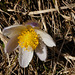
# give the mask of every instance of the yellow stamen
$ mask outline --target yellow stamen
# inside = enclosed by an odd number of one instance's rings
[[[27,27],[24,32],[23,30],[22,32],[19,36],[18,39],[19,41],[18,42],[19,44],[22,48],[25,47],[27,51],[27,49],[30,45],[34,51],[34,48],[35,50],[38,45],[39,43],[38,35],[37,34],[31,26],[27,26]]]

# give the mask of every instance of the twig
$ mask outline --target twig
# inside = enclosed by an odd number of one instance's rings
[[[41,14],[43,13],[40,14],[42,22],[44,26],[46,33],[47,31],[45,20],[43,15]],[[42,1],[38,0],[38,5],[40,11],[41,9],[41,2]]]
[[[15,16],[11,15],[8,13],[0,9],[0,12],[4,13],[11,17],[15,22],[17,22],[14,17]],[[7,23],[7,25],[8,25],[8,24]]]
[[[54,8],[50,9],[42,10],[30,12],[29,13],[28,15],[38,14],[51,12],[56,11],[58,10]],[[24,12],[16,11],[12,10],[14,9],[9,9],[6,11],[14,12],[12,11],[16,12],[21,13],[24,15],[25,15],[29,12],[22,13]],[[66,9],[70,8],[67,6],[64,6],[60,7],[60,10]],[[75,7],[75,3],[73,4],[71,4],[70,7],[73,8]]]
[[[55,0],[55,7],[60,15],[64,18],[68,20],[71,20],[71,17],[61,14],[61,12],[59,10],[58,3],[57,5],[57,0]]]
[[[70,4],[66,3],[62,0],[62,1],[65,5],[69,7],[69,10],[70,8],[72,12],[75,13],[74,9],[73,11],[72,8],[68,5]]]

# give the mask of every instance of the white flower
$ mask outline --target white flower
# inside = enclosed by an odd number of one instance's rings
[[[35,51],[35,52],[41,61],[45,61],[47,57],[47,51],[46,44],[49,48],[50,47],[56,46],[55,43],[50,35],[40,29],[39,29],[38,25],[39,27],[38,23],[32,22],[30,22],[25,25],[26,26],[20,25],[15,25],[7,27],[3,29],[3,33],[4,35],[9,37],[10,39],[5,47],[5,52],[7,53],[11,53],[13,51],[18,47],[19,49],[19,59],[18,59],[20,66],[24,68],[28,66],[28,65],[32,59],[34,51]]]

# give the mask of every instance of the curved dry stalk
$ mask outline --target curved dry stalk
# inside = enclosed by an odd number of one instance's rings
[[[45,31],[47,32],[47,29],[44,17],[42,14],[43,13],[40,14],[42,22],[44,26]],[[41,2],[42,1],[38,0],[38,5],[40,11],[41,9]]]
[[[33,11],[29,12],[27,12],[23,13],[25,12],[16,11],[12,9],[7,9],[7,11],[14,12],[12,11],[16,12],[21,13],[24,15],[28,14],[29,15],[34,15],[43,13],[47,13],[57,11],[57,9],[53,8],[51,9],[49,9],[36,11],[31,12]],[[64,6],[60,7],[60,10],[68,9],[69,7],[67,6]],[[75,7],[75,3],[70,5],[71,8],[74,8]]]

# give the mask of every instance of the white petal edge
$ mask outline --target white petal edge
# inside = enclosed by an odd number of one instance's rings
[[[48,46],[51,47],[56,46],[56,45],[52,37],[44,31],[43,31],[39,29],[35,29],[35,32],[41,36],[39,37],[41,37],[43,42]]]
[[[3,33],[4,35],[9,37],[10,38],[16,35],[20,34],[21,31],[25,30],[25,26],[21,25],[11,25],[13,26],[6,27],[3,29]]]
[[[4,48],[5,53],[10,53],[14,50],[15,50],[18,45],[18,38],[17,40],[18,35],[15,36],[10,39],[9,40],[5,46],[5,50]]]
[[[23,50],[26,48],[20,48],[19,51],[19,56],[18,60],[21,67],[24,68],[28,67],[29,64],[33,57],[33,51],[31,50],[32,51]]]
[[[47,55],[47,48],[45,44],[43,43],[42,42],[43,45],[39,47],[43,47],[42,48],[38,48],[35,50],[36,54],[41,61],[46,61]]]

